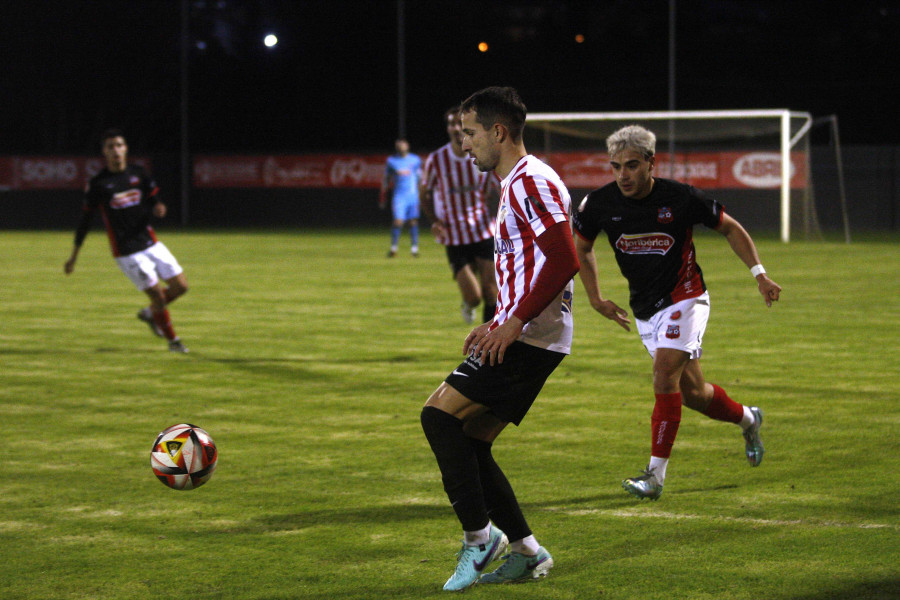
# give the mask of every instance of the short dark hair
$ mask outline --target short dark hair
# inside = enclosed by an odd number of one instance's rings
[[[460,113],[475,112],[477,122],[487,129],[498,123],[502,124],[509,130],[513,140],[519,141],[525,124],[527,109],[525,105],[514,88],[494,86],[475,92],[460,105]]]
[[[116,137],[122,137],[124,141],[125,137],[123,131],[119,129],[115,128],[109,128],[102,133],[100,139],[101,143],[101,147],[103,147],[108,139]]]

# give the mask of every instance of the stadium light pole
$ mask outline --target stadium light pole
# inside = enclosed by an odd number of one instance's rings
[[[406,138],[406,93],[405,70],[405,4],[404,0],[397,0],[397,36],[398,58],[397,70],[398,74],[398,88],[397,92],[398,104],[398,138]]]
[[[180,78],[180,160],[181,182],[180,188],[181,196],[181,226],[186,226],[189,221],[190,165],[188,123],[188,115],[189,51],[190,34],[189,29],[189,0],[181,0]]]

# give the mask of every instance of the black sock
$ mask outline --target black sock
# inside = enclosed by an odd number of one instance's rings
[[[421,418],[422,427],[436,458],[440,470],[445,491],[464,531],[476,531],[488,526],[488,516],[479,476],[479,465],[475,450],[469,442],[469,438],[463,433],[463,422],[451,415],[431,406],[427,406],[422,409]]]
[[[518,541],[532,534],[519,506],[514,492],[505,475],[492,456],[491,443],[469,438],[470,444],[475,451],[478,462],[480,479],[488,515],[491,521],[507,534],[509,541]]]
[[[496,304],[492,302],[489,304],[486,300],[483,305],[483,322],[487,322],[493,320],[496,312]]]

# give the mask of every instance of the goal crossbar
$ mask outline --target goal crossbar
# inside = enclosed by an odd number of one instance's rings
[[[810,113],[794,111],[787,109],[749,109],[745,110],[719,110],[632,112],[578,112],[556,113],[533,113],[528,115],[526,123],[558,123],[577,120],[658,121],[690,119],[740,119],[755,118],[779,120],[780,138],[781,177],[780,200],[781,221],[780,225],[782,241],[788,242],[790,238],[790,156],[791,150],[813,125],[813,119]],[[802,124],[795,133],[791,131],[791,118],[802,120]]]

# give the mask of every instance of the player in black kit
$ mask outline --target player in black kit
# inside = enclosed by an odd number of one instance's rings
[[[724,235],[737,256],[748,266],[768,307],[778,300],[781,288],[766,275],[751,237],[737,221],[725,213],[721,205],[694,187],[672,180],[654,178],[656,135],[641,126],[625,126],[605,140],[616,181],[586,195],[573,218],[576,250],[581,264],[580,276],[592,307],[629,331],[627,311],[600,295],[593,244],[600,231],[605,231],[620,269],[629,284],[631,306],[642,341],[653,359],[653,384],[656,400],[651,419],[651,460],[643,475],[623,480],[624,489],[639,498],[658,499],[662,492],[668,461],[681,418],[682,404],[711,418],[741,425],[745,441],[745,453],[751,466],[759,466],[764,451],[759,432],[763,415],[759,408],[744,406],[730,399],[723,388],[705,381],[700,367],[701,345],[711,306],[702,272],[696,261],[692,232],[694,224],[702,224]]]
[[[166,213],[166,206],[159,200],[157,184],[142,166],[127,164],[127,144],[121,131],[113,129],[105,131],[101,139],[103,153],[107,166],[90,180],[86,192],[81,220],[76,232],[73,250],[64,267],[65,274],[72,274],[82,244],[88,232],[95,212],[99,210],[117,263],[138,289],[145,292],[150,299],[150,306],[139,311],[138,318],[148,324],[155,335],[167,338],[171,351],[184,353],[188,351],[174,331],[167,306],[187,291],[188,287],[182,268],[166,246],[157,240],[154,230],[149,224],[151,215],[161,219]]]

